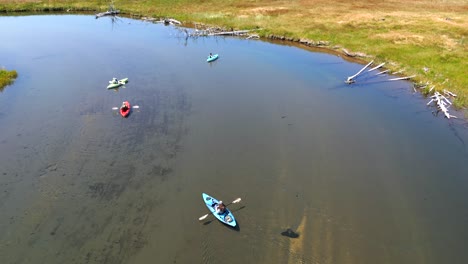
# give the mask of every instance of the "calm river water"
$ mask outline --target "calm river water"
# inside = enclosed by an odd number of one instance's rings
[[[122,18],[113,23],[109,18],[95,19],[91,16],[47,16],[0,17],[0,66],[19,71],[19,79],[0,93],[0,263],[314,263],[468,263],[468,173],[467,130],[462,121],[433,116],[425,98],[413,93],[409,82],[383,82],[390,76],[361,78],[357,85],[347,86],[343,81],[364,66],[332,55],[264,42],[227,38],[202,38],[185,40],[177,28]],[[201,197],[203,191],[227,203],[239,197],[243,202],[229,206],[240,226],[232,230],[210,217],[201,222],[197,219],[208,212]],[[126,120],[111,109],[125,100],[138,106]],[[116,91],[105,89],[111,77],[130,78],[127,86]],[[205,59],[209,52],[221,54],[216,62],[208,64]],[[281,235],[289,228],[297,235],[292,237]]]

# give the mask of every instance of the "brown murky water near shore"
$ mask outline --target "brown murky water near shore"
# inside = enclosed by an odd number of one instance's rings
[[[91,16],[29,16],[25,17],[0,17],[0,35],[9,37],[0,43],[0,63],[18,71],[20,77],[0,94],[0,255],[1,263],[437,263],[467,263],[468,257],[465,246],[468,241],[468,177],[467,128],[462,120],[448,120],[433,116],[424,99],[413,93],[409,82],[387,82],[368,76],[353,86],[344,85],[343,80],[363,67],[333,55],[308,52],[297,48],[231,38],[202,38],[185,40],[175,28],[122,18],[113,24],[107,18],[96,20]],[[211,217],[199,223],[198,218],[208,212],[201,198],[202,191],[228,203],[240,196],[242,203],[229,206],[240,225],[232,230]],[[139,106],[125,120],[111,109],[125,100]],[[128,85],[115,91],[105,89],[111,77],[129,78]],[[221,57],[212,64],[205,63],[208,52],[219,53]]]

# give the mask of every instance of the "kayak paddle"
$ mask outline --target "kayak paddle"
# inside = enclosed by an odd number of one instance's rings
[[[141,108],[137,105],[134,106],[132,106],[132,108],[137,109]],[[113,107],[112,110],[117,110],[120,108],[118,107]]]

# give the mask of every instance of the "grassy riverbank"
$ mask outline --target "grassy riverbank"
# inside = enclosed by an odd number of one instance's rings
[[[4,69],[0,69],[0,91],[3,90],[4,87],[12,83],[14,79],[18,78],[17,77],[17,73],[15,70],[9,71]]]
[[[286,0],[282,1],[252,0],[126,0],[116,0],[114,5],[124,13],[134,15],[160,17],[170,17],[186,22],[197,22],[239,29],[260,29],[257,33],[263,37],[271,34],[292,38],[304,38],[315,41],[326,41],[330,43],[329,48],[341,52],[342,47],[351,52],[359,52],[370,56],[362,59],[368,61],[375,59],[375,63],[386,62],[385,66],[395,71],[403,70],[402,76],[416,75],[414,81],[427,83],[439,90],[447,89],[459,95],[455,102],[458,107],[468,107],[468,3],[464,0],[390,0],[386,1],[376,0],[357,0],[353,1],[335,0]],[[103,11],[107,9],[109,1],[89,1],[67,0],[43,1],[26,0],[14,1],[0,0],[0,11],[82,11],[86,10]]]

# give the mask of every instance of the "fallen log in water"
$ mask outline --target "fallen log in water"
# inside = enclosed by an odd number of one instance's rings
[[[245,39],[258,39],[261,37],[259,35],[253,34],[254,35],[250,35]]]
[[[431,100],[426,104],[429,105],[434,102],[435,102],[437,108],[437,112],[434,111],[433,113],[438,114],[441,110],[447,119],[453,118],[457,118],[457,117],[449,113],[448,109],[452,104],[445,96],[440,93],[436,91],[432,97],[431,95]],[[350,84],[355,82],[355,78],[361,74],[361,73],[373,63],[373,61],[371,61],[361,69],[357,73],[353,75],[348,77],[345,81],[345,83]],[[415,77],[416,75],[400,77],[388,79],[388,81],[407,80]],[[413,90],[416,94],[417,91],[416,88],[427,88],[429,84],[428,83],[420,85],[413,84]],[[371,72],[382,67],[386,63],[382,63],[366,71],[367,72]],[[457,95],[451,92],[444,89],[443,92],[446,96],[451,96],[456,97]],[[390,71],[389,69],[375,74],[372,76],[377,76],[386,73]],[[353,56],[354,54],[349,53],[345,48],[343,51],[347,56]],[[392,74],[397,74],[403,72],[403,70],[397,71]],[[429,94],[434,89],[434,85],[429,90]]]
[[[354,57],[357,56],[353,53],[350,53],[349,51],[344,48],[341,50],[345,53],[344,54],[350,57]]]
[[[343,53],[347,56],[352,57],[369,57],[369,56],[363,53],[359,52],[354,53],[350,52],[344,48],[342,48]],[[320,41],[318,43],[313,45],[314,46],[328,46],[329,44],[328,42]]]
[[[96,19],[100,17],[112,15],[116,15],[120,13],[120,10],[110,10],[108,11],[96,14]]]
[[[169,19],[165,19],[163,20],[164,24],[180,25],[183,24],[179,21],[171,18],[167,18]]]
[[[154,22],[158,19],[151,17],[141,17],[141,20],[150,22]]]
[[[456,116],[452,115],[448,112],[448,108],[447,105],[451,105],[452,104],[448,99],[438,92],[435,92],[433,96],[431,96],[431,100],[426,104],[429,105],[433,102],[436,102],[437,107],[438,111],[442,111],[443,112],[445,117],[449,119],[453,117],[453,118],[457,118]]]
[[[241,30],[237,31],[232,31],[216,32],[208,34],[209,36],[224,35],[243,35],[251,31],[249,30]]]
[[[388,79],[388,81],[405,80],[410,79],[416,76],[414,75],[411,76],[403,77]]]
[[[370,62],[365,66],[357,73],[355,75],[348,77],[346,81],[344,82],[348,84],[354,83],[354,78],[358,76],[361,73],[369,66],[373,63],[373,60]]]
[[[389,72],[389,70],[385,70],[385,71],[380,72],[374,75],[379,75],[384,74],[388,72]]]
[[[141,20],[154,23],[163,23],[167,25],[180,25],[183,23],[179,21],[171,18],[158,19],[150,17],[141,17]]]
[[[217,36],[243,36],[248,35],[246,34],[252,31],[250,30],[243,30],[233,31],[235,30],[229,31],[223,31],[222,29],[216,28],[210,28],[206,29],[201,29],[203,30],[195,29],[196,30],[190,32],[188,36],[191,37],[196,37]],[[259,38],[259,36],[257,35],[252,35],[248,38]]]
[[[379,68],[383,66],[384,65],[386,64],[384,63],[382,63],[380,64],[375,67],[368,70],[368,72],[370,72]]]

